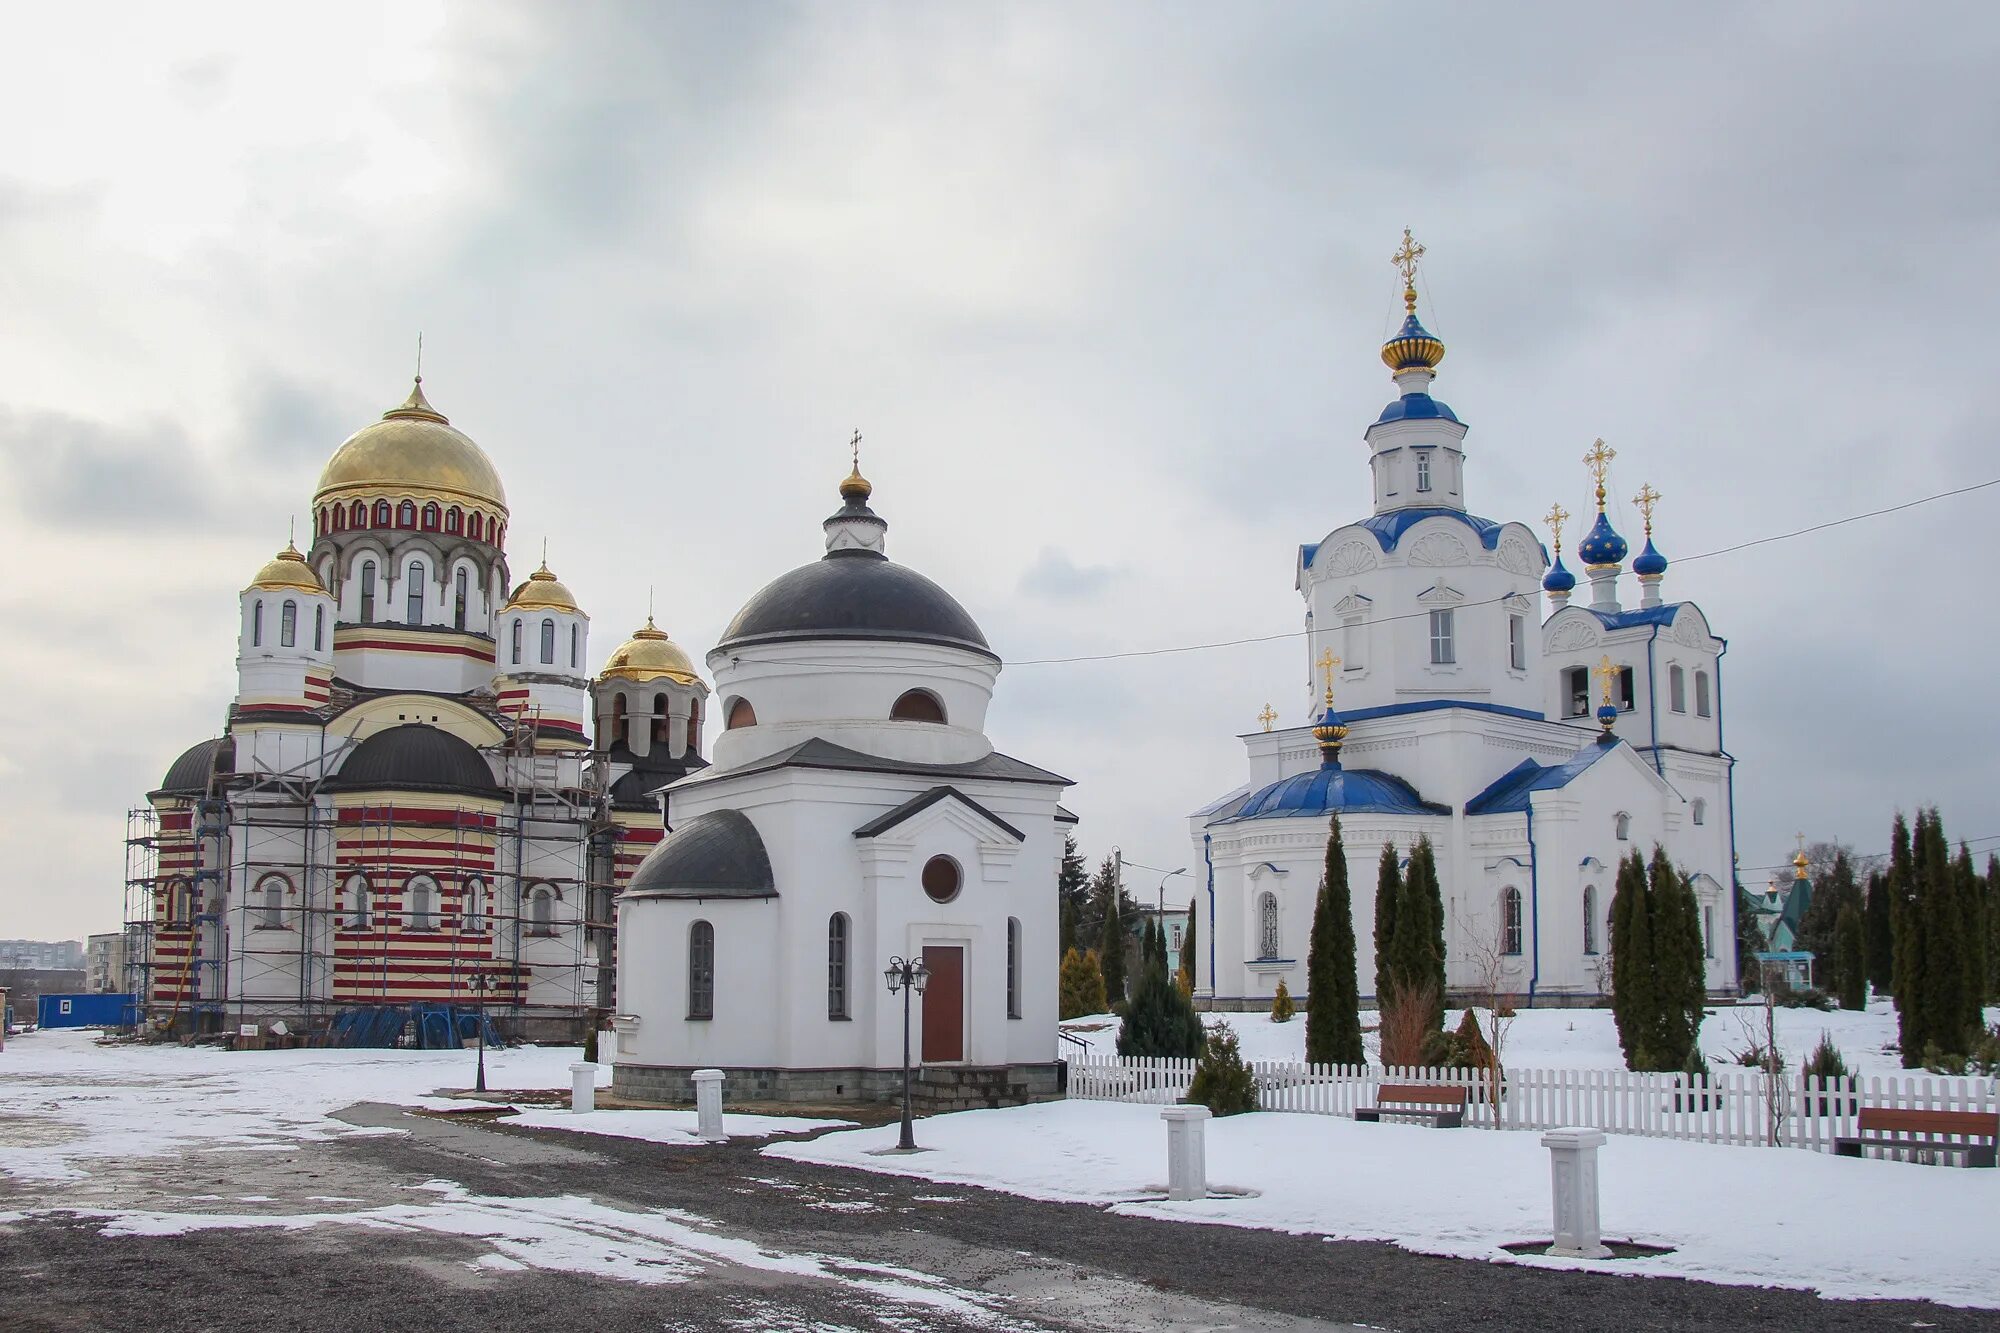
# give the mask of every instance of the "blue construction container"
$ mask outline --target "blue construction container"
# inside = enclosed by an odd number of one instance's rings
[[[128,994],[41,994],[39,998],[38,1025],[43,1028],[129,1026],[136,1021],[135,996]]]

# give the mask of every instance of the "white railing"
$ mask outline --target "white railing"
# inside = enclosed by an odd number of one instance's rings
[[[2000,1086],[1994,1079],[1921,1076],[1822,1079],[1787,1074],[1772,1089],[1755,1069],[1724,1069],[1706,1077],[1611,1070],[1506,1069],[1497,1099],[1488,1071],[1383,1068],[1252,1062],[1260,1109],[1351,1117],[1357,1107],[1375,1107],[1383,1084],[1465,1087],[1468,1093],[1466,1123],[1470,1126],[1524,1130],[1586,1125],[1608,1132],[1742,1146],[1778,1144],[1830,1151],[1834,1139],[1857,1134],[1856,1113],[1861,1106],[1980,1112],[2000,1126]],[[1068,1096],[1079,1099],[1168,1104],[1184,1099],[1195,1072],[1195,1060],[1095,1058],[1070,1060]]]

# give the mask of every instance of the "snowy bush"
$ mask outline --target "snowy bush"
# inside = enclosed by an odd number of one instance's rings
[[[1228,1116],[1257,1110],[1255,1078],[1242,1059],[1238,1037],[1225,1021],[1210,1029],[1187,1096],[1188,1103],[1204,1105],[1216,1116]]]

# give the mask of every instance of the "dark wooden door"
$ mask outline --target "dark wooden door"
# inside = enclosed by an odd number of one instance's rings
[[[923,958],[929,977],[922,999],[922,1062],[961,1061],[964,1057],[963,1014],[964,1007],[963,948],[958,946],[925,946]]]

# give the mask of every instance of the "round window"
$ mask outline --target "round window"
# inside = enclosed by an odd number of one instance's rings
[[[930,898],[939,903],[948,903],[957,897],[962,886],[962,873],[957,862],[948,856],[933,856],[924,866],[921,877],[923,888]]]

